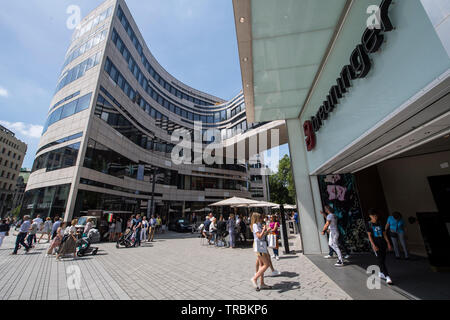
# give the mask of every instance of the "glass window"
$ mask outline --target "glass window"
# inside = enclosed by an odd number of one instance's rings
[[[116,66],[111,65],[111,69],[110,74],[111,78],[117,83],[118,72],[116,68],[114,67]]]
[[[77,102],[76,100],[66,104],[63,108],[63,110],[61,114],[61,119],[67,118],[68,117],[74,114],[75,112]]]
[[[49,125],[50,125],[60,120],[61,114],[62,112],[62,108],[60,108],[58,109],[51,114],[49,120]]]
[[[175,110],[176,114],[181,116],[181,109],[178,107],[176,107]]]
[[[77,105],[76,112],[79,112],[89,108],[91,97],[92,94],[90,93],[84,96],[79,99]]]
[[[207,122],[210,123],[214,123],[214,117],[212,116],[208,116],[207,118]]]
[[[194,114],[194,121],[199,121],[200,120],[200,116],[198,114]]]
[[[181,115],[183,118],[187,118],[187,114],[186,110],[182,109],[181,111]]]
[[[98,52],[95,57],[94,66],[98,65],[100,62],[101,56],[101,52]]]
[[[105,71],[109,74],[110,74],[111,68],[111,60],[110,62],[109,57],[106,61],[105,66]]]

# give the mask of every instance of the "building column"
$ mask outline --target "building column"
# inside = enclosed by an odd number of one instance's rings
[[[320,233],[324,223],[319,210],[316,210],[321,207],[320,194],[316,177],[310,177],[307,161],[305,145],[303,137],[302,126],[299,119],[290,119],[286,121],[288,133],[291,162],[291,165],[296,192],[297,202],[299,211],[300,233],[302,244],[304,254],[322,254],[328,251],[328,247],[326,244],[326,236],[322,236]]]

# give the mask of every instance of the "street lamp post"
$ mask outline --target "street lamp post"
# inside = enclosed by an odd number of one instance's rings
[[[285,253],[288,254],[290,253],[288,237],[287,229],[286,225],[286,221],[284,212],[284,208],[283,204],[280,204],[281,225],[281,226],[283,245],[283,246],[285,250]]]

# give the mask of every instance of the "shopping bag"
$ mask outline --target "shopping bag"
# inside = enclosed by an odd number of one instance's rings
[[[277,239],[276,235],[272,234],[271,234],[269,235],[268,236],[268,247],[271,248],[276,248],[276,243]]]

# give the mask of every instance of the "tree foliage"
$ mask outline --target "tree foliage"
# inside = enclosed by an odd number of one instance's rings
[[[271,201],[276,203],[283,204],[295,204],[295,189],[294,185],[293,180],[290,157],[286,154],[280,161],[278,167],[278,171],[276,174],[269,176],[269,182]]]

